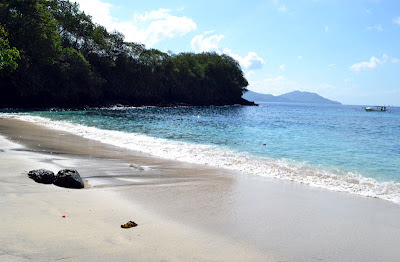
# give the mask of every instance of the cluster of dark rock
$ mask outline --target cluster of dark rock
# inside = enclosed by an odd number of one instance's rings
[[[84,184],[82,179],[77,170],[69,169],[64,169],[59,171],[56,176],[52,171],[44,169],[39,169],[30,171],[29,170],[28,176],[32,179],[38,183],[49,184],[53,184],[62,187],[69,188],[73,188],[77,189],[84,188]]]

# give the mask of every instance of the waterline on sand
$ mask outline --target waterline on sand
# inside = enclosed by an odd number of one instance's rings
[[[66,131],[79,136],[115,146],[137,151],[161,158],[165,159],[174,160],[197,164],[208,165],[213,167],[224,168],[248,174],[271,178],[286,180],[335,191],[344,192],[387,200],[400,205],[400,183],[391,181],[380,181],[376,179],[363,176],[359,174],[351,172],[344,172],[324,167],[318,167],[307,164],[286,159],[276,159],[265,157],[256,156],[248,153],[235,151],[222,146],[212,145],[198,144],[153,137],[141,134],[112,130],[108,130],[91,127],[65,121],[55,121],[43,117],[20,114],[3,114],[3,117],[10,117],[35,123],[54,130]]]

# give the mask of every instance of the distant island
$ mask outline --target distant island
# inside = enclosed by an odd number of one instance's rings
[[[231,105],[235,104],[254,105],[242,98],[248,84],[238,62],[228,55],[214,53],[165,53],[155,49],[149,49],[139,43],[126,42],[123,35],[117,31],[110,32],[104,27],[93,22],[91,17],[79,10],[79,4],[65,0],[33,1],[24,0],[20,1],[1,1],[0,9],[0,108],[77,108],[119,105],[140,106],[146,105],[165,106],[187,105],[192,106],[223,105]]]
[[[273,102],[296,103],[306,103],[329,104],[342,104],[339,102],[330,100],[323,97],[315,93],[308,92],[296,91],[291,92],[277,96],[266,94],[257,93],[249,90],[242,97],[248,101],[259,102]]]

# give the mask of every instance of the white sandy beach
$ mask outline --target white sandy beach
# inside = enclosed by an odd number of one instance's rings
[[[170,261],[186,261],[194,259],[201,261],[245,261],[249,259],[255,261],[274,261],[273,257],[217,235],[204,233],[194,228],[163,218],[130,200],[122,198],[118,191],[101,188],[96,189],[92,188],[80,190],[68,189],[36,183],[27,176],[27,171],[40,168],[57,171],[63,168],[74,167],[74,159],[68,157],[25,151],[26,147],[8,141],[4,137],[0,137],[0,205],[1,209],[0,242],[0,261]],[[120,225],[132,219],[138,223],[138,227],[121,230]],[[96,168],[92,167],[94,174]]]
[[[62,132],[44,129],[33,124],[11,119],[0,119],[0,233],[0,261],[190,261],[400,261],[400,251],[398,247],[400,232],[400,206],[386,201],[308,187],[304,185],[267,179],[154,158],[85,139]],[[26,171],[45,168],[56,172],[63,168],[76,168],[91,186],[80,190],[67,189],[49,185],[39,184],[28,178]],[[130,220],[137,222],[139,227],[121,230],[120,225]],[[141,171],[138,166],[146,167]]]

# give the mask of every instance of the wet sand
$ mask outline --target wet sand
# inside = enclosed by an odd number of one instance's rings
[[[107,145],[62,132],[51,130],[14,119],[0,119],[0,181],[1,233],[0,260],[13,261],[39,261],[63,259],[67,261],[186,261],[190,260],[207,261],[400,261],[398,242],[400,234],[400,206],[386,201],[317,189],[298,184],[261,178],[203,166],[199,166],[155,158],[147,155]],[[25,172],[39,168],[47,168],[55,172],[63,168],[76,168],[91,186],[81,190],[64,189],[51,185],[39,184],[28,178]],[[119,225],[133,219],[140,226],[127,230],[121,229]]]

